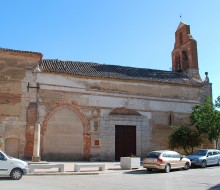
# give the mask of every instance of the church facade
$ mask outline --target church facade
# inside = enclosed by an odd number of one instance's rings
[[[142,157],[151,150],[168,148],[168,137],[171,131],[170,125],[190,125],[189,117],[193,106],[202,102],[206,96],[212,96],[212,89],[207,74],[205,81],[201,80],[199,73],[197,50],[197,45],[190,33],[190,26],[180,22],[175,34],[175,42],[172,54],[172,71],[168,71],[100,64],[87,62],[63,61],[50,59],[46,61],[41,53],[0,48],[0,135],[5,141],[5,151],[15,157],[28,159],[57,160],[84,160],[95,159],[107,161],[119,160],[121,156],[130,156],[134,155]]]

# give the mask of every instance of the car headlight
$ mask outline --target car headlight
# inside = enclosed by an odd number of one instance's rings
[[[201,160],[198,159],[194,159],[193,161],[197,163]]]
[[[199,159],[197,158],[193,159],[190,159],[190,161],[194,162],[198,162]]]

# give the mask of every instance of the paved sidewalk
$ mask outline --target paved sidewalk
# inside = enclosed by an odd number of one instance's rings
[[[59,172],[57,168],[45,169],[35,169],[34,172],[27,174],[30,175],[95,175],[104,174],[115,173],[122,174],[131,170],[122,170],[120,166],[120,162],[45,162],[33,163],[29,162],[29,164],[64,164],[64,172]],[[99,171],[98,168],[82,168],[81,167],[80,172],[75,172],[74,169],[74,164],[75,164],[79,163],[87,163],[92,164],[92,163],[96,164],[98,163],[105,164],[105,171]],[[144,170],[142,166],[139,167],[141,168],[136,169],[132,169],[132,171],[135,170]]]

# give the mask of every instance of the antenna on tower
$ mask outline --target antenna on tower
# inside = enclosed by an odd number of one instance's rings
[[[180,12],[180,22],[182,22],[182,16]]]

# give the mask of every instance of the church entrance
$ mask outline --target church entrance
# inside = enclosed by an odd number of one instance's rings
[[[46,133],[44,134],[43,141],[43,153],[42,157],[44,160],[53,161],[57,161],[61,160],[66,161],[83,160],[83,153],[84,149],[83,144],[83,126],[82,122],[77,114],[72,110],[68,108],[63,108],[63,109],[56,111],[50,118],[47,125]]]
[[[115,128],[115,160],[118,161],[120,160],[120,157],[126,157],[134,155],[136,155],[136,126],[130,126],[120,125],[116,125]]]

